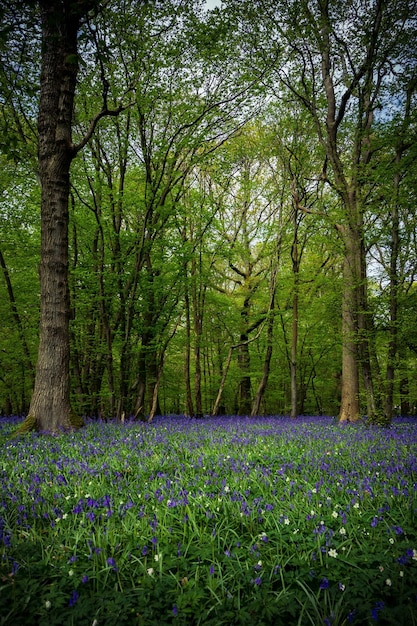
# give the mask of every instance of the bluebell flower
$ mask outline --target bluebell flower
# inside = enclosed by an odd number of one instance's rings
[[[68,605],[69,607],[73,607],[76,603],[79,597],[79,595],[76,590],[73,590],[70,597]]]

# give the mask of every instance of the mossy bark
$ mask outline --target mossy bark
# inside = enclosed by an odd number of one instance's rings
[[[14,432],[13,435],[15,437],[26,434],[33,431],[41,431],[39,420],[33,415],[29,414]],[[50,431],[52,435],[53,434],[57,434],[59,432],[71,431],[80,429],[84,426],[84,422],[81,417],[74,413],[70,413],[68,419],[67,424],[62,426],[58,429]]]

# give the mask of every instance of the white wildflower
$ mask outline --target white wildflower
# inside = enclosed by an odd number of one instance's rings
[[[154,572],[154,570],[151,566],[151,568],[149,568],[148,567],[147,572],[149,576],[153,576]]]
[[[392,584],[392,583],[391,579],[387,578],[385,582],[387,586],[391,586]]]
[[[331,549],[328,551],[328,555],[333,558],[337,558],[338,554],[336,550],[335,549]]]

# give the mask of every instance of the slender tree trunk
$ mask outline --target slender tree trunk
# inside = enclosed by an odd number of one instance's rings
[[[277,256],[272,271],[270,282],[270,301],[268,314],[269,314],[267,326],[267,347],[265,355],[262,378],[259,383],[252,406],[251,417],[259,415],[261,402],[267,387],[273,350],[273,336],[275,317],[275,304],[276,286],[281,240],[281,235],[278,240],[277,251]]]
[[[263,373],[254,398],[251,413],[251,418],[260,414],[260,407],[268,382],[269,377],[271,360],[273,351],[273,314],[272,311],[268,321],[267,336],[267,347],[264,360]]]
[[[231,362],[234,345],[229,348],[228,355],[225,366],[223,372],[216,399],[213,407],[212,414],[215,417],[218,413],[223,393],[228,372]]]
[[[415,414],[415,407],[411,407],[410,399],[409,386],[409,380],[406,371],[401,374],[399,383],[400,401],[400,414],[403,416],[407,416],[411,414]],[[402,361],[401,357],[404,356],[403,362],[406,363],[405,357],[405,353],[403,356],[401,348],[399,351],[399,360]]]
[[[239,382],[238,395],[238,415],[247,415],[251,413],[251,380],[249,372],[250,370],[250,356],[248,340],[248,336],[245,332],[240,335],[240,340],[241,344],[238,351],[238,363],[241,377]]]
[[[0,266],[2,269],[5,281],[11,309],[12,313],[17,329],[23,352],[23,357],[24,359],[22,363],[23,373],[23,377],[22,381],[23,387],[22,392],[24,392],[25,382],[25,375],[26,371],[33,386],[34,381],[34,369],[31,358],[29,348],[27,343],[23,325],[17,306],[14,294],[14,292],[7,265],[2,252],[0,248]],[[24,410],[24,405],[21,409]]]
[[[397,269],[399,249],[399,219],[397,203],[395,199],[391,213],[392,217],[391,236],[390,277],[390,283],[389,288],[390,294],[390,316],[389,337],[386,374],[386,387],[385,410],[387,416],[390,420],[393,416],[394,400],[394,387],[396,364],[398,345],[398,274]]]
[[[371,364],[369,345],[370,330],[368,320],[369,310],[368,312],[366,281],[367,281],[366,272],[365,252],[361,253],[361,278],[358,287],[358,330],[359,350],[358,348],[360,366],[362,373],[363,385],[366,397],[367,415],[372,421],[377,413],[377,406]]]
[[[191,267],[192,277],[192,298],[193,316],[194,338],[194,387],[195,409],[195,417],[200,419],[203,415],[202,382],[202,355],[201,347],[202,343],[203,325],[205,294],[206,288],[201,281],[202,264],[201,251],[201,246],[199,249],[198,266],[195,258],[192,259]]]
[[[395,162],[396,170],[394,176],[394,196],[391,209],[391,236],[390,269],[389,273],[390,281],[389,289],[390,301],[390,316],[389,337],[386,374],[386,401],[385,408],[386,414],[389,419],[393,416],[394,400],[394,389],[395,373],[397,365],[398,343],[398,293],[399,289],[398,266],[398,260],[400,248],[400,236],[399,199],[401,177],[400,172],[400,167],[401,161],[405,147],[404,142],[401,136],[396,147]],[[414,88],[411,84],[407,92],[406,114],[405,118],[408,124],[411,102],[411,98]]]
[[[163,365],[161,363],[158,368],[157,377],[154,386],[152,396],[152,401],[149,415],[148,422],[151,422],[156,414],[159,414],[160,411],[159,406],[159,389],[161,377],[163,369]]]
[[[189,297],[188,284],[186,284],[184,298],[185,302],[186,324],[186,339],[185,362],[184,368],[185,370],[186,400],[186,411],[189,416],[194,416],[194,411],[191,387],[191,375],[190,371],[191,353],[191,329],[190,306],[190,301]],[[187,272],[185,267],[184,274],[187,282]]]
[[[202,287],[198,283],[198,276],[195,261],[193,258],[192,267],[193,301],[193,311],[194,339],[195,343],[194,348],[194,365],[195,369],[194,380],[195,412],[195,417],[200,418],[203,416],[202,398],[202,387],[201,382],[202,378],[201,371],[201,352],[202,326],[203,306],[201,302],[201,298],[204,302],[204,296],[201,292]]]
[[[357,296],[358,274],[358,248],[354,231],[347,227],[341,229],[345,245],[345,253],[343,263],[342,323],[342,379],[341,402],[339,416],[339,422],[354,422],[358,420],[360,415],[359,388],[358,348],[357,333],[357,315],[358,305]]]
[[[238,363],[240,374],[240,379],[238,389],[238,415],[247,415],[251,413],[251,388],[250,365],[249,334],[249,314],[251,302],[251,293],[249,290],[249,295],[245,297],[241,311],[241,330],[238,351]]]
[[[294,206],[294,217],[293,221],[294,235],[291,253],[293,274],[293,291],[292,314],[291,356],[290,367],[291,389],[291,418],[297,418],[297,363],[298,341],[298,324],[299,286],[299,281],[300,259],[298,248],[298,210]]]

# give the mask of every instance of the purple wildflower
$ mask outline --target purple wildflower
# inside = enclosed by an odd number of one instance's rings
[[[384,602],[380,601],[378,601],[372,609],[371,614],[372,619],[376,621],[378,621],[378,615],[380,611],[384,608]]]
[[[113,557],[109,557],[106,562],[113,570],[113,571],[117,572],[118,571],[115,559]]]
[[[70,597],[68,605],[69,607],[73,607],[76,603],[79,597],[79,595],[76,590],[73,590]]]

